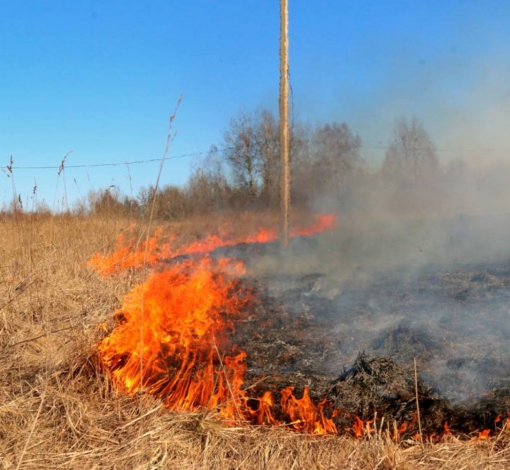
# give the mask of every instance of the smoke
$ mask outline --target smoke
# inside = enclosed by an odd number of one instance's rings
[[[396,31],[391,39],[384,35],[374,39],[368,44],[358,44],[357,57],[370,57],[371,62],[357,64],[370,72],[361,85],[362,94],[356,92],[356,88],[345,89],[340,94],[340,102],[335,119],[348,122],[363,139],[365,156],[370,162],[381,163],[385,150],[391,139],[391,131],[394,121],[401,116],[417,116],[422,122],[437,146],[440,159],[443,165],[462,158],[472,169],[486,168],[502,161],[510,163],[510,136],[507,130],[510,124],[510,66],[506,58],[508,54],[508,38],[498,28],[498,20],[494,16],[494,8],[484,11],[472,3],[455,6],[449,13],[451,22],[441,39],[429,36],[423,38],[418,31],[413,31],[411,36],[397,36],[403,31]],[[371,53],[375,48],[380,52],[376,58]]]
[[[304,316],[324,325],[322,332],[326,344],[334,343],[336,347],[323,357],[322,371],[332,377],[351,365],[360,352],[392,359],[402,366],[410,368],[416,357],[423,378],[443,396],[455,403],[474,403],[492,391],[505,388],[510,368],[510,353],[506,347],[509,333],[510,265],[510,248],[507,242],[510,232],[510,218],[482,216],[478,217],[459,216],[448,219],[401,221],[368,221],[355,223],[353,219],[343,219],[337,231],[321,235],[315,243],[295,240],[288,255],[278,258],[269,256],[251,264],[269,284],[271,293],[285,305],[285,309],[297,317]]]
[[[326,191],[316,197],[312,206],[316,212],[334,211],[340,216],[337,229],[317,237],[315,245],[294,242],[294,248],[284,257],[267,256],[253,262],[256,271],[266,278],[274,295],[286,302],[295,315],[311,315],[328,324],[323,334],[338,346],[324,358],[323,370],[332,376],[351,365],[359,352],[391,358],[404,366],[411,366],[416,357],[422,377],[440,393],[454,403],[469,404],[495,396],[510,396],[507,381],[510,371],[510,354],[507,345],[509,335],[510,265],[510,136],[510,66],[497,61],[498,54],[468,57],[464,51],[451,48],[433,60],[418,60],[404,51],[397,57],[395,68],[380,85],[369,92],[364,100],[346,101],[342,116],[362,138],[362,154],[369,167],[346,175],[340,192]],[[383,174],[381,170],[386,150],[394,137],[392,130],[395,118],[417,116],[435,146],[440,167],[428,176]]]
[[[294,239],[288,252],[277,256],[270,254],[252,260],[251,266],[255,273],[266,280],[272,293],[296,316],[307,315],[327,325],[323,333],[326,343],[333,342],[338,346],[323,358],[322,371],[332,377],[351,365],[360,351],[392,359],[404,367],[410,367],[416,357],[422,377],[443,396],[457,404],[472,404],[497,391],[505,391],[510,370],[510,352],[506,345],[510,333],[508,303],[510,299],[510,184],[510,166],[500,162],[477,172],[464,163],[442,168],[435,180],[411,185],[387,183],[377,175],[370,175],[364,184],[358,186],[349,193],[347,201],[326,195],[316,202],[317,208],[338,206],[339,221],[336,229],[309,240]]]
[[[360,351],[391,358],[408,367],[416,357],[421,375],[442,394],[458,404],[482,399],[495,390],[504,390],[510,371],[510,353],[506,344],[509,335],[510,265],[510,140],[510,66],[500,58],[509,56],[495,37],[476,44],[476,38],[467,45],[465,35],[473,36],[478,18],[461,20],[438,50],[422,56],[413,45],[392,44],[389,52],[377,47],[380,57],[392,57],[380,69],[373,63],[368,75],[377,77],[377,81],[366,80],[360,87],[365,95],[361,97],[352,89],[340,94],[340,110],[332,119],[346,123],[361,137],[361,152],[368,167],[344,175],[341,190],[318,193],[311,207],[317,212],[335,211],[339,216],[338,229],[316,237],[315,244],[294,240],[287,254],[276,256],[272,254],[253,259],[251,265],[255,273],[266,280],[271,291],[294,316],[306,315],[326,324],[322,334],[328,338],[325,342],[336,345],[324,358],[323,369],[332,376],[349,366]],[[395,119],[417,116],[435,146],[440,168],[428,177],[383,175],[381,168],[386,150],[393,140],[392,130]],[[364,57],[363,45],[356,56]],[[299,189],[306,193],[311,188],[303,186]]]

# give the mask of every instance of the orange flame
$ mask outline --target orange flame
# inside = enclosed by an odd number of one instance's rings
[[[448,422],[445,422],[443,428],[443,436],[450,435],[451,435],[451,431]]]
[[[248,289],[239,287],[235,277],[244,274],[244,264],[226,259],[216,261],[206,257],[199,260],[189,260],[167,267],[164,271],[152,273],[145,283],[136,287],[126,295],[122,307],[116,313],[120,324],[99,344],[99,355],[102,363],[120,389],[130,394],[142,391],[162,398],[168,408],[178,410],[217,409],[224,419],[246,420],[259,424],[281,424],[274,416],[274,398],[268,391],[259,399],[249,397],[243,387],[246,368],[246,353],[228,345],[228,336],[234,329],[234,324],[249,304],[255,302],[254,294]],[[334,410],[330,418],[325,416],[326,399],[315,405],[309,396],[309,392],[306,388],[301,399],[294,397],[292,386],[281,391],[281,407],[282,419],[289,420],[292,427],[299,431],[317,434],[338,433],[333,418],[337,415]],[[259,403],[254,409],[253,402]]]
[[[217,407],[239,394],[239,390],[245,370],[244,353],[219,358],[218,348],[226,341],[226,334],[233,329],[233,319],[251,299],[247,292],[235,294],[235,282],[226,276],[218,275],[217,270],[229,269],[240,274],[243,270],[243,265],[222,259],[214,264],[208,257],[196,262],[187,261],[161,272],[153,273],[144,284],[136,287],[125,297],[123,306],[116,314],[122,318],[122,322],[99,346],[101,361],[110,372],[116,384],[130,394],[141,390],[164,398],[168,408],[189,410],[204,406]],[[229,407],[228,416],[235,415]]]
[[[408,422],[403,422],[397,429],[398,434],[403,434],[408,428]]]
[[[289,416],[291,423],[296,430],[312,434],[324,434],[328,433],[337,434],[338,430],[333,420],[325,417],[324,412],[324,408],[326,404],[326,400],[322,400],[316,408],[309,395],[309,389],[305,387],[303,393],[303,397],[299,400],[293,395],[294,387],[286,387],[281,392],[281,403],[282,411]]]
[[[127,241],[122,234],[117,237],[116,250],[112,253],[104,255],[99,253],[93,254],[87,265],[103,276],[107,276],[125,269],[138,269],[144,266],[154,266],[162,262],[176,257],[197,254],[207,254],[221,247],[235,246],[239,244],[270,243],[278,240],[278,233],[276,229],[260,229],[254,235],[238,238],[229,236],[226,227],[220,227],[220,231],[224,236],[210,235],[201,240],[178,247],[174,246],[175,237],[163,237],[161,229],[156,230],[154,236],[148,239],[147,243],[133,240]],[[316,216],[313,224],[307,227],[297,228],[291,231],[290,237],[311,236],[333,228],[336,224],[336,217],[330,214]]]
[[[317,404],[311,399],[308,388],[304,388],[301,399],[294,396],[294,386],[281,389],[278,413],[273,394],[268,391],[257,397],[248,396],[248,392],[243,387],[247,368],[246,353],[229,344],[229,336],[234,330],[236,322],[256,299],[251,290],[239,284],[238,277],[246,273],[242,262],[225,259],[214,261],[207,256],[164,266],[164,270],[152,272],[144,284],[135,287],[125,298],[122,307],[115,312],[120,324],[99,345],[98,349],[101,362],[119,388],[130,395],[141,391],[161,398],[169,409],[179,410],[216,409],[223,418],[231,420],[246,420],[259,425],[290,425],[293,430],[313,434],[339,434],[335,420],[340,410],[332,409],[325,398]],[[134,269],[146,266],[156,266],[162,262],[183,254],[208,253],[219,247],[245,243],[268,243],[277,239],[275,230],[265,229],[243,239],[213,236],[178,248],[172,246],[175,237],[162,238],[162,230],[157,230],[147,244],[137,244],[119,235],[115,252],[107,255],[95,254],[88,264],[103,275],[108,275],[123,269]],[[334,215],[317,217],[314,225],[293,230],[290,236],[309,236],[331,228],[335,225]],[[357,439],[374,432],[373,420],[364,421],[356,417],[351,429]],[[404,422],[395,431],[395,440],[415,424],[417,418],[415,414],[411,423]],[[452,432],[445,421],[443,433],[429,435],[425,439],[433,443]],[[474,440],[489,439],[490,429],[480,431]],[[502,416],[497,415],[495,424],[502,423]],[[414,439],[421,440],[421,435],[415,434]],[[97,328],[106,330],[104,323]],[[510,412],[505,421],[505,425],[510,419]]]
[[[167,258],[171,255],[172,251],[170,242],[160,243],[162,236],[162,229],[157,229],[153,237],[149,238],[146,243],[134,240],[126,241],[123,234],[118,235],[116,241],[116,249],[111,253],[104,255],[96,253],[89,259],[88,266],[98,272],[103,276],[107,276],[126,269],[139,269],[145,265],[150,266],[154,265],[161,260]]]
[[[355,421],[352,426],[352,429],[354,433],[354,437],[359,438],[363,437],[364,433],[364,422],[357,416],[356,415],[355,420]]]
[[[332,214],[328,214],[330,215],[316,216],[314,224],[309,227],[297,228],[291,231],[290,235],[291,237],[302,236],[312,236],[319,233],[335,228],[336,224],[336,217]]]
[[[489,437],[491,431],[489,430],[491,429],[486,429],[478,433],[477,441],[487,440]]]

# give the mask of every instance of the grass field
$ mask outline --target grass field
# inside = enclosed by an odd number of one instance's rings
[[[101,325],[113,325],[113,313],[123,297],[145,273],[124,273],[103,279],[85,265],[93,253],[112,249],[118,234],[132,226],[134,221],[129,219],[25,215],[0,218],[1,283],[0,344],[0,462],[3,469],[350,469],[510,469],[510,430],[505,429],[498,435],[483,441],[470,441],[448,435],[441,443],[395,442],[385,430],[360,439],[344,436],[316,436],[300,435],[282,428],[257,428],[241,424],[228,427],[219,422],[212,410],[199,413],[177,413],[166,410],[159,401],[147,396],[126,397],[116,391],[105,374],[100,371],[95,353],[96,345],[105,333]],[[217,226],[219,221],[202,219],[162,227],[189,241]],[[236,219],[238,227],[247,230],[262,219],[246,214]],[[143,242],[146,228],[138,224],[134,230]],[[268,223],[276,221],[275,217],[268,215],[263,218]]]

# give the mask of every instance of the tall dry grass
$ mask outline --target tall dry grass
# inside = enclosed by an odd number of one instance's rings
[[[112,247],[117,235],[133,223],[130,219],[25,215],[0,218],[0,464],[5,469],[291,469],[510,469],[510,434],[506,431],[494,438],[484,442],[466,442],[452,437],[442,444],[421,446],[411,442],[395,443],[384,431],[363,440],[337,436],[321,437],[299,435],[281,428],[224,427],[210,411],[199,414],[177,414],[165,410],[158,401],[146,396],[127,397],[117,393],[99,369],[94,354],[94,347],[105,332],[98,325],[112,322],[112,314],[124,295],[138,279],[128,273],[104,280],[88,269],[85,263],[92,253]],[[218,221],[201,219],[165,227],[191,240],[217,226]],[[245,214],[236,218],[237,225],[247,229],[260,222],[260,218]],[[139,238],[144,239],[143,227],[137,227]]]

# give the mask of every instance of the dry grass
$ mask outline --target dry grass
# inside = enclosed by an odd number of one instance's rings
[[[131,398],[119,395],[98,370],[94,357],[94,346],[103,334],[98,325],[111,321],[112,313],[136,279],[127,274],[104,280],[86,268],[85,263],[91,254],[112,245],[116,235],[130,225],[130,220],[53,217],[12,217],[0,220],[0,279],[2,295],[0,318],[0,462],[3,469],[296,469],[505,469],[510,467],[510,432],[484,442],[465,442],[452,437],[442,444],[420,446],[415,443],[394,443],[384,432],[363,440],[335,436],[319,437],[298,435],[280,428],[227,427],[220,424],[212,412],[200,414],[177,414],[168,412],[155,400],[143,396]],[[192,238],[218,223],[202,219],[171,228]],[[244,214],[241,226],[249,227],[254,221]]]

